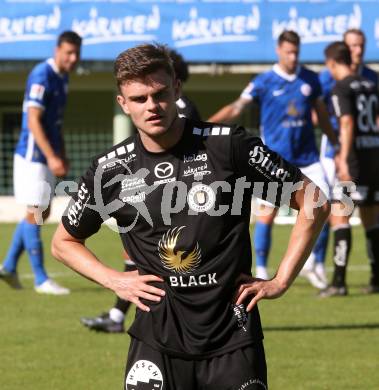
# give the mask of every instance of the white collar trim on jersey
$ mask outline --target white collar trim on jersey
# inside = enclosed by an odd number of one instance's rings
[[[289,74],[280,68],[279,64],[274,64],[273,69],[274,72],[284,79],[291,82],[295,80],[297,77],[300,71],[300,65],[298,65],[294,74]]]
[[[58,68],[54,59],[55,58],[49,58],[47,61],[47,62],[51,67],[56,74],[62,77],[64,76],[64,74],[60,72]]]

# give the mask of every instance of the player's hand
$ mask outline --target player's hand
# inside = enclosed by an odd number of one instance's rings
[[[165,291],[148,284],[151,282],[163,282],[163,279],[154,275],[139,275],[138,271],[122,272],[121,277],[115,281],[113,291],[121,298],[129,301],[133,303],[142,310],[147,312],[151,309],[140,301],[141,298],[155,302],[160,302],[162,297],[165,295]]]
[[[238,285],[235,300],[236,305],[241,305],[239,304],[245,303],[246,309],[247,312],[251,311],[258,301],[262,299],[272,299],[280,297],[285,291],[285,290],[275,278],[269,280],[265,280],[252,277],[251,275],[241,274],[238,280],[237,285]]]
[[[350,174],[349,167],[347,161],[341,158],[339,158],[336,160],[337,164],[337,175],[340,181],[352,181],[352,178]]]
[[[59,157],[55,156],[52,156],[47,159],[47,163],[49,168],[54,175],[58,177],[62,177],[66,175],[67,171],[67,168],[63,159]]]

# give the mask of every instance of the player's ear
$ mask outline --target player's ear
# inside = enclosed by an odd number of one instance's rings
[[[123,111],[126,115],[129,115],[130,113],[129,109],[127,105],[126,100],[122,95],[119,94],[118,93],[116,98],[118,103]]]
[[[177,100],[181,97],[182,93],[182,82],[178,79],[176,78],[174,81],[175,96],[175,100]]]

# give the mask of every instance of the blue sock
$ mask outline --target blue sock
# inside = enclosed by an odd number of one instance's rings
[[[329,223],[326,223],[323,228],[317,240],[313,250],[313,254],[315,255],[315,259],[316,263],[325,263],[327,248],[329,236]]]
[[[41,225],[31,224],[26,221],[25,222],[23,233],[25,249],[27,250],[35,278],[35,285],[39,285],[48,279],[48,277],[44,268],[43,259],[43,249],[40,234]]]
[[[271,244],[271,235],[272,225],[263,223],[257,221],[255,225],[254,236],[254,246],[256,257],[256,266],[262,266],[267,267],[267,259]]]
[[[3,263],[3,267],[6,271],[11,273],[16,272],[17,265],[19,258],[24,250],[23,235],[23,229],[25,221],[23,219],[17,226],[13,234],[12,240],[7,254]]]

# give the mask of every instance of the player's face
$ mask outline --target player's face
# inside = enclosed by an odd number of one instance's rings
[[[336,65],[337,65],[335,61],[331,59],[326,59],[326,61],[325,63],[330,73],[335,80],[337,79],[337,69]]]
[[[277,47],[277,51],[278,59],[279,64],[283,70],[290,74],[295,73],[298,63],[299,51],[299,47],[289,42],[284,41]]]
[[[142,79],[131,80],[121,85],[121,95],[117,95],[117,100],[125,113],[130,116],[135,126],[142,132],[149,137],[154,138],[163,135],[173,126],[175,121],[178,117],[177,112],[176,101],[179,97],[180,87],[180,82],[173,79],[164,69],[160,69]]]
[[[363,36],[353,33],[348,33],[345,38],[345,42],[349,48],[351,55],[353,65],[358,66],[363,62],[363,58],[365,47],[365,41]]]
[[[80,47],[71,43],[66,42],[62,42],[61,45],[56,47],[55,54],[55,61],[59,70],[63,73],[68,73],[73,71],[80,59]]]

